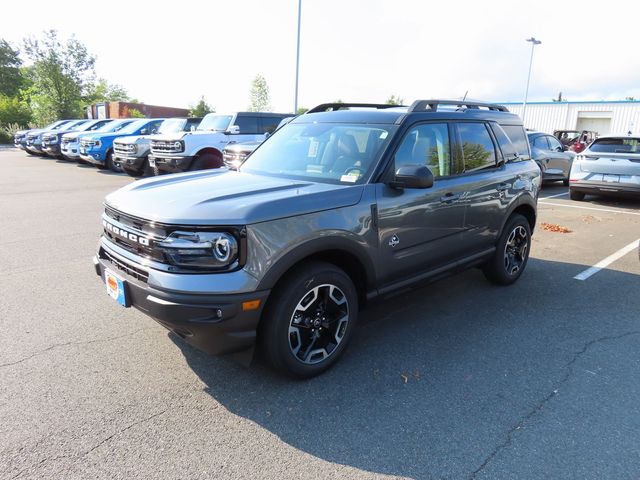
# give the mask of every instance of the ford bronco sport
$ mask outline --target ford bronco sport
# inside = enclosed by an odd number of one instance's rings
[[[213,354],[248,351],[258,344],[273,367],[296,377],[309,377],[325,371],[340,357],[352,335],[360,307],[376,297],[471,266],[480,266],[489,280],[500,285],[512,284],[521,276],[527,264],[536,217],[541,172],[531,157],[521,120],[501,105],[422,99],[407,107],[370,104],[326,104],[316,107],[273,134],[236,171],[220,169],[149,178],[126,186],[107,196],[102,220],[103,230],[94,264],[109,293],[120,305],[136,307],[197,348]]]

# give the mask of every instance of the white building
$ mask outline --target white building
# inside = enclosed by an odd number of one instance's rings
[[[589,130],[596,131],[600,135],[611,133],[625,133],[629,131],[640,133],[640,101],[596,101],[592,102],[527,102],[526,109],[525,128],[551,133],[555,130]],[[522,117],[522,103],[502,103],[512,112]]]

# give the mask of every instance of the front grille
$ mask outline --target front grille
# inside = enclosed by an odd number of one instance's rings
[[[168,231],[164,228],[159,226],[153,222],[151,222],[127,215],[112,208],[106,206],[105,211],[106,217],[114,220],[132,233],[150,239],[149,245],[143,245],[121,235],[117,235],[107,229],[103,229],[104,235],[112,242],[124,249],[139,256],[163,263],[167,263],[163,253],[153,246],[155,243],[162,240],[168,236]]]
[[[81,146],[84,147],[88,147],[93,146],[97,144],[97,141],[93,140],[88,140],[82,139],[80,143]]]
[[[115,153],[123,155],[127,155],[134,154],[135,152],[135,145],[131,144],[128,144],[114,143],[114,149]]]
[[[178,147],[175,146],[176,142],[174,141],[169,141],[151,140],[151,150],[153,154],[162,153],[179,153],[183,151],[182,144]]]
[[[77,137],[69,137],[67,138],[63,138],[62,141],[63,144],[74,143],[77,141]]]
[[[129,263],[125,263],[109,253],[103,248],[101,248],[99,254],[100,258],[107,261],[113,267],[142,282],[147,283],[149,275],[148,272]]]

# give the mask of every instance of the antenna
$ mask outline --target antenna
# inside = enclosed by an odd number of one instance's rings
[[[468,92],[468,90],[467,90],[464,95],[462,99],[462,101],[463,103],[466,99]]]

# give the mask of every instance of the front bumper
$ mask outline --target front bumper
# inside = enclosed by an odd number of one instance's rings
[[[78,144],[64,144],[62,148],[61,149],[61,154],[66,158],[72,160],[76,160],[80,157],[79,152],[79,148]]]
[[[150,270],[129,260],[115,251],[107,249],[103,241],[97,255],[93,260],[96,273],[105,283],[105,269],[109,269],[124,281],[128,306],[132,306],[148,315],[163,326],[176,334],[195,347],[210,354],[217,355],[241,351],[252,347],[255,343],[257,328],[263,308],[270,291],[266,290],[242,293],[215,292],[215,285],[211,285],[210,292],[191,292],[183,290],[166,290],[154,287],[144,274]],[[259,308],[252,310],[243,310],[243,302],[259,300]],[[182,282],[185,287],[189,285],[188,275],[172,274],[176,282]],[[219,284],[225,284],[224,274],[217,274]]]
[[[26,150],[34,154],[41,154],[43,153],[42,148],[40,144],[36,145],[37,144],[27,144],[25,148],[25,150]]]
[[[104,160],[102,160],[103,155],[96,153],[87,153],[83,154],[80,154],[79,157],[86,162],[90,163],[97,166],[101,166],[105,164]]]
[[[122,166],[129,169],[137,170],[142,168],[146,156],[134,157],[114,153],[113,158],[114,161],[119,163]]]
[[[45,146],[43,146],[43,152],[51,156],[57,156],[61,154],[60,144],[49,144]]]
[[[190,156],[174,157],[158,157],[154,155],[149,155],[149,161],[151,165],[155,164],[159,171],[174,173],[184,172],[188,170],[192,162],[194,157]]]

